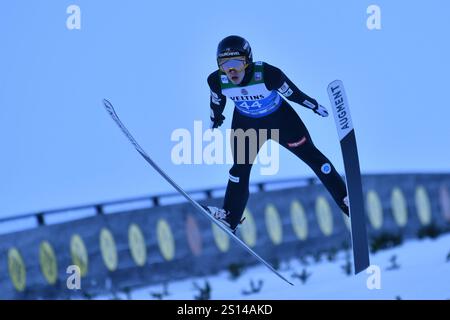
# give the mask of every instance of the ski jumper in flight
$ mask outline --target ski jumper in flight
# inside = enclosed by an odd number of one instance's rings
[[[231,142],[233,158],[233,165],[229,172],[229,179],[223,204],[223,208],[205,207],[215,218],[219,220],[234,232],[241,221],[249,196],[249,179],[254,158],[266,140],[272,139],[290,151],[309,166],[321,181],[337,204],[345,214],[349,214],[347,193],[345,183],[328,158],[323,155],[315,146],[309,133],[303,122],[293,108],[285,99],[297,103],[323,117],[329,116],[326,108],[300,90],[281,70],[265,62],[253,62],[251,46],[244,38],[237,36],[230,36],[225,38],[219,43],[217,51],[217,59],[218,69],[209,75],[208,82],[210,89],[211,128],[217,128],[221,126],[225,118],[223,114],[227,98],[231,99],[235,105],[232,122],[232,133],[241,128],[244,132],[248,130],[267,130],[267,139],[256,133],[256,145],[251,146],[250,138],[245,143],[244,148],[238,148],[237,137],[230,137],[237,140]],[[278,130],[277,137],[272,137],[271,133],[274,128]]]

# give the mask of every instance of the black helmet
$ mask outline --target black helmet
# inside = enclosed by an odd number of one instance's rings
[[[250,45],[247,40],[239,36],[233,35],[227,37],[220,41],[219,46],[218,44],[216,59],[218,60],[222,58],[237,56],[245,56],[248,64],[252,63],[253,61],[252,53]]]

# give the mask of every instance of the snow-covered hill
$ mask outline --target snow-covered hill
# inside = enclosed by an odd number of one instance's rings
[[[371,263],[380,267],[380,289],[368,289],[367,281],[371,274],[363,272],[356,276],[348,276],[344,271],[343,267],[347,262],[347,253],[339,252],[334,261],[328,261],[325,257],[319,262],[314,262],[312,257],[306,261],[301,262],[297,259],[281,263],[280,268],[283,274],[294,281],[295,286],[291,287],[269,272],[265,267],[260,265],[246,269],[237,280],[231,280],[229,271],[224,271],[217,275],[201,278],[194,278],[167,284],[167,295],[163,295],[163,299],[192,299],[199,294],[199,289],[194,286],[204,288],[207,280],[210,286],[210,299],[284,299],[288,300],[309,299],[450,299],[450,233],[433,240],[429,239],[421,240],[410,240],[401,246],[381,251],[371,255]],[[163,285],[156,285],[131,292],[131,299],[154,299],[153,293],[164,293]],[[311,276],[303,284],[297,276],[292,278],[293,274],[300,274],[304,271]],[[259,292],[245,295],[244,291],[251,292],[251,280],[257,290],[262,280],[262,286]]]

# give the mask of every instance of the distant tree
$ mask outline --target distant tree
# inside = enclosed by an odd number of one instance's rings
[[[322,252],[320,250],[316,250],[318,251],[315,251],[312,255],[315,263],[319,263],[321,261],[322,257]]]
[[[352,269],[353,271],[352,265],[351,256],[349,251],[347,251],[345,257],[345,264],[343,265],[341,265],[341,269],[343,270],[345,274],[349,276],[352,275]]]
[[[194,284],[194,288],[199,291],[199,294],[195,296],[194,297],[195,300],[210,300],[211,296],[211,287],[208,281],[206,279],[204,287],[200,287],[196,282],[192,283]]]
[[[93,295],[86,291],[82,291],[81,295],[87,300],[91,300],[93,299]]]
[[[127,300],[132,300],[131,291],[131,287],[127,287],[129,286],[125,287],[122,289],[125,295]]]
[[[311,272],[308,272],[306,268],[303,268],[301,273],[298,273],[296,272],[291,275],[292,278],[296,278],[300,280],[302,284],[305,284],[309,278],[312,274]]]
[[[250,281],[250,290],[245,290],[245,288],[242,292],[243,295],[249,295],[253,294],[258,293],[260,292],[263,286],[264,281],[260,279],[256,285],[253,280],[252,278]]]
[[[396,255],[392,255],[389,261],[390,261],[391,264],[386,268],[386,270],[390,270],[388,271],[399,269],[400,267],[400,266],[397,262],[397,257]]]
[[[302,265],[305,266],[309,266],[309,263],[307,255],[304,255],[300,256],[299,260]]]
[[[401,245],[403,241],[403,237],[401,233],[400,233],[381,232],[381,233],[371,238],[370,247],[372,253],[374,253],[380,250],[390,248]]]
[[[417,237],[420,239],[427,238],[435,239],[436,238],[444,232],[444,230],[442,229],[437,225],[433,222],[429,224],[420,228],[417,233]]]
[[[327,260],[331,262],[334,261],[335,261],[338,250],[337,248],[333,247],[331,248],[326,252],[326,256]]]
[[[168,291],[168,283],[164,281],[162,291],[160,292],[150,292],[150,296],[158,300],[163,300],[163,298],[170,295]]]
[[[243,263],[232,263],[228,266],[227,270],[228,269],[230,276],[231,279],[234,280],[238,279],[246,269],[246,265]]]

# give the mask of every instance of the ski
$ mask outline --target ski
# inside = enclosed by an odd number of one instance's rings
[[[197,211],[216,224],[219,228],[225,232],[243,248],[246,250],[275,274],[283,280],[291,285],[294,285],[284,277],[262,258],[222,224],[210,215],[198,202],[194,200],[179,186],[156,164],[140,146],[131,134],[123,124],[119,118],[112,104],[107,99],[103,99],[103,103],[105,108],[109,114],[135,148],[142,157],[170,184],[190,203],[197,209]]]
[[[334,116],[340,142],[345,171],[348,199],[349,197],[349,205],[351,228],[351,233],[354,261],[355,275],[364,270],[370,265],[366,224],[362,186],[359,161],[355,134],[352,122],[348,102],[342,81],[336,80],[328,85],[328,93],[333,111]]]

